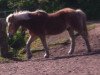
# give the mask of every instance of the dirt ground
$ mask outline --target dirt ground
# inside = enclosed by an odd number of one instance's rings
[[[80,37],[82,36],[77,37],[76,42],[76,46],[74,54],[72,56],[68,56],[67,52],[68,52],[70,44],[66,45],[57,45],[53,48],[50,49],[50,58],[47,59],[43,57],[44,52],[40,52],[34,53],[32,59],[28,61],[22,61],[24,62],[18,61],[7,63],[1,63],[0,66],[0,75],[100,75],[100,23],[93,23],[96,25],[95,29],[90,30],[89,33],[89,39],[92,50],[92,53],[90,54],[86,54],[87,50],[86,46],[85,45],[84,40]],[[64,32],[65,33],[63,33],[59,35],[53,36],[48,38],[48,41],[53,41],[58,38],[58,39],[63,38],[65,38],[68,34]]]

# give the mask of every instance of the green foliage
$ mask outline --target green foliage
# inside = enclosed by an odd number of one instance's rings
[[[23,35],[19,32],[17,32],[14,37],[8,40],[9,46],[14,49],[12,49],[12,53],[14,56],[18,56],[17,55],[20,49],[24,47],[25,45],[25,41],[24,36],[21,36]]]
[[[8,9],[7,4],[7,0],[0,0],[0,11],[5,11],[3,10]]]
[[[100,19],[100,13],[99,15],[100,11],[100,1],[98,0],[79,0],[80,6],[83,10],[84,8],[84,10],[86,13],[89,19]]]

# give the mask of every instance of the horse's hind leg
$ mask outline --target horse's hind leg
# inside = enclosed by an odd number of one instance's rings
[[[75,38],[74,31],[72,29],[68,29],[68,30],[70,37],[71,43],[70,50],[68,52],[69,55],[73,53],[74,52],[75,44]]]
[[[88,35],[82,34],[82,37],[85,41],[88,51],[88,53],[91,52],[91,48],[88,40]]]
[[[45,50],[45,55],[44,56],[45,58],[49,58],[49,49],[46,42],[46,38],[43,34],[41,37],[40,35],[40,38]]]

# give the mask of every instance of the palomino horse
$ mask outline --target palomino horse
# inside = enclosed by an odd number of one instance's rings
[[[37,10],[33,12],[27,11],[22,11],[14,13],[11,14],[7,16],[6,21],[8,25],[8,36],[11,37],[16,32],[20,25],[21,26],[27,28],[29,30],[30,36],[26,44],[26,48],[25,48],[27,55],[27,56],[29,60],[32,56],[31,52],[30,51],[30,46],[33,41],[37,38],[37,36],[40,38],[45,49],[45,53],[44,57],[48,58],[49,56],[49,51],[48,51],[49,49],[46,43],[46,35],[55,35],[60,33],[64,31],[65,30],[67,30],[68,31],[71,38],[71,46],[69,51],[68,54],[72,54],[74,52],[75,44],[75,38],[74,31],[76,31],[82,36],[85,41],[87,46],[88,52],[92,52],[91,51],[88,39],[88,35],[86,25],[86,17],[85,13],[81,10],[79,9],[75,10],[70,8],[65,8],[63,9],[62,9],[54,13],[49,13],[49,14],[46,12],[42,10]]]

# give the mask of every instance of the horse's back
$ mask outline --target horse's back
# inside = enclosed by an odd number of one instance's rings
[[[68,25],[69,21],[69,18],[70,20],[73,15],[74,14],[71,14],[75,12],[75,10],[70,8],[65,8],[63,9],[62,9],[56,12],[48,14],[48,18],[46,23],[47,23],[45,26],[45,27],[47,34],[58,34],[62,32],[68,28],[66,27],[70,26]],[[72,21],[71,19],[70,23]],[[71,16],[70,17],[70,15],[71,15]]]

